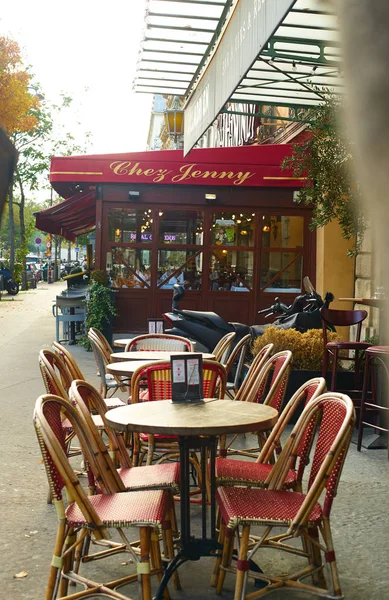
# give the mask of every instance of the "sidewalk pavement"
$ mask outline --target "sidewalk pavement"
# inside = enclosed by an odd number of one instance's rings
[[[11,298],[4,297],[0,303],[0,319],[1,375],[0,384],[1,416],[0,461],[2,472],[0,484],[2,567],[0,574],[1,596],[9,600],[31,599],[41,600],[44,596],[48,572],[53,549],[57,522],[54,506],[46,504],[47,481],[32,423],[33,406],[37,397],[45,392],[38,365],[38,353],[41,348],[50,347],[55,335],[55,320],[51,311],[52,302],[65,286],[62,281],[50,285],[41,282],[36,289]],[[389,522],[387,512],[389,493],[389,467],[386,450],[363,450],[360,454],[352,444],[332,512],[331,521],[342,589],[346,600],[384,600],[388,598],[389,580],[388,558]],[[191,600],[217,597],[208,582],[214,560],[202,558],[200,562],[184,564],[179,571],[184,591],[170,590],[172,599]],[[99,387],[93,355],[79,346],[68,346],[78,362],[87,380]],[[273,600],[310,598],[309,595],[276,592],[271,595]],[[227,600],[233,597],[233,577],[228,575],[226,588],[222,597]],[[276,570],[284,572],[288,560],[277,557]],[[269,562],[275,554],[265,553],[264,561]],[[193,512],[198,520],[198,507],[193,504]],[[130,592],[137,598],[137,589],[134,585]],[[15,578],[15,574],[28,573],[25,577]],[[117,561],[121,566],[123,558],[118,555]]]

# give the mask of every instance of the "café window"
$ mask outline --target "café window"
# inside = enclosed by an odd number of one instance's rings
[[[125,248],[121,246],[119,247],[112,247],[110,252],[107,252],[106,263],[106,267],[110,274],[112,282],[112,286],[116,288],[149,288],[151,284],[151,258],[152,254],[150,250],[138,248]]]
[[[211,233],[211,244],[219,246],[254,246],[255,223],[254,225],[255,213],[244,213],[224,211],[212,214]]]
[[[227,249],[219,249],[212,252],[209,265],[209,274],[208,278],[209,282],[209,291],[215,291],[247,292],[251,291],[253,284],[253,269],[254,253],[250,251]]]
[[[158,280],[157,284],[160,289],[173,289],[173,285],[177,283],[181,284],[187,290],[201,290],[201,279],[203,260],[203,255],[202,251],[188,250],[176,250],[160,249],[158,252]]]
[[[299,216],[269,216],[267,215],[262,217],[262,246],[270,248],[294,248],[303,246],[304,218]]]
[[[164,244],[199,245],[203,245],[203,213],[197,211],[161,210],[159,213],[159,243]]]
[[[108,233],[110,242],[131,244],[132,243],[142,243],[149,244],[152,240],[152,233],[151,233],[153,218],[152,220],[151,209],[146,210],[129,208],[130,209],[110,209],[108,215]]]
[[[263,253],[261,271],[260,275],[261,279],[261,289],[266,292],[271,292],[300,293],[302,288],[302,272],[303,264],[302,251],[298,252],[273,252]]]

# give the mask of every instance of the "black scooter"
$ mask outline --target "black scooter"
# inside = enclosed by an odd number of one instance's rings
[[[19,290],[19,284],[14,281],[12,277],[12,275],[10,271],[7,267],[2,266],[0,269],[0,274],[2,277],[3,284],[2,286],[4,290],[8,292],[8,294],[13,295],[13,296],[18,294]]]
[[[236,332],[235,343],[249,333],[253,340],[263,334],[266,326],[260,325],[254,325],[250,326],[240,323],[226,321],[214,312],[185,310],[179,309],[179,302],[184,296],[184,288],[176,283],[173,287],[173,295],[172,312],[162,314],[164,319],[168,326],[167,333],[183,336],[197,342],[196,349],[202,351],[211,351],[223,336],[230,332]],[[324,302],[314,289],[308,277],[304,277],[304,286],[306,293],[296,297],[293,303],[289,306],[283,303],[277,298],[272,306],[258,312],[258,314],[267,313],[265,318],[278,315],[272,325],[282,328],[294,328],[303,332],[313,328],[321,329],[321,323],[320,308],[329,306],[334,297],[331,293],[327,293]]]

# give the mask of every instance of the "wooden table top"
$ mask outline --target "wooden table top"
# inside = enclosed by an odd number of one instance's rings
[[[386,306],[388,303],[388,299],[382,298],[339,298],[339,301],[347,301],[374,307],[378,308],[382,308]]]
[[[118,376],[131,376],[139,368],[159,361],[141,360],[135,360],[133,361],[121,361],[109,364],[106,367],[106,371],[110,374]]]
[[[256,403],[214,399],[208,399],[201,403],[195,404],[176,404],[168,400],[141,403],[128,405],[110,410],[106,414],[107,421],[112,428],[121,431],[133,431],[137,432],[195,436],[200,435],[219,435],[231,433],[239,433],[268,430],[272,428],[276,422],[278,417],[277,411],[271,407]]]
[[[161,360],[166,361],[170,360],[171,355],[184,354],[189,357],[192,354],[200,354],[198,353],[183,352],[173,351],[134,351],[130,352],[119,352],[111,354],[111,362],[124,361],[141,360],[150,362],[151,361]],[[216,357],[212,354],[208,353],[201,353],[204,359],[208,359],[212,360]]]

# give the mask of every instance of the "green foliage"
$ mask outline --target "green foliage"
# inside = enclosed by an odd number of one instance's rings
[[[101,269],[97,269],[92,271],[90,276],[92,281],[95,281],[102,285],[106,287],[110,287],[110,282],[109,277],[106,271]]]
[[[294,369],[303,369],[321,371],[322,367],[324,350],[323,334],[321,329],[311,329],[304,333],[302,333],[294,329],[279,329],[273,326],[269,326],[265,331],[263,335],[257,338],[254,342],[252,351],[254,356],[259,352],[261,348],[270,343],[274,343],[273,354],[285,350],[290,350],[292,353],[292,365]],[[340,339],[336,333],[332,332],[328,332],[328,341],[336,341]]]
[[[351,173],[352,157],[347,131],[343,133],[338,121],[343,108],[341,97],[330,93],[326,91],[323,104],[308,110],[305,118],[309,123],[310,134],[307,140],[298,144],[294,144],[292,156],[285,159],[281,165],[283,169],[291,169],[295,177],[307,177],[307,182],[300,190],[296,201],[313,207],[313,217],[311,223],[311,229],[325,226],[336,218],[341,226],[342,236],[346,239],[353,239],[354,247],[348,251],[350,255],[355,255],[359,250],[366,226],[364,216],[361,208],[359,183]]]
[[[113,299],[113,292],[110,288],[100,284],[98,281],[92,281],[87,295],[86,306],[87,315],[86,320],[86,327],[87,331],[92,327],[97,329],[103,331],[107,324],[111,322],[113,317],[117,315]],[[88,350],[90,350],[90,346],[88,338],[84,336],[78,343],[83,346]]]

